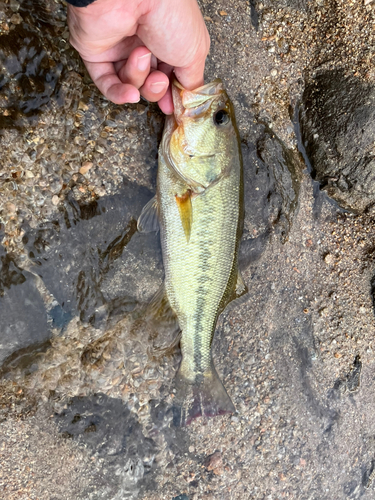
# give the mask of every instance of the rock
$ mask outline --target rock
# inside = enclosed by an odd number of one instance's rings
[[[84,175],[92,168],[93,164],[93,162],[89,162],[87,161],[83,163],[79,171],[82,175]]]
[[[121,498],[133,498],[132,493],[136,497],[145,475],[152,470],[156,446],[153,440],[143,435],[141,426],[137,421],[136,417],[122,400],[109,397],[103,394],[97,394],[90,397],[75,397],[71,399],[67,408],[55,417],[62,436],[72,439],[85,446],[90,454],[100,457],[104,474],[111,473],[107,476],[106,483],[101,485],[106,498],[115,498],[115,493],[121,491]]]
[[[31,259],[38,267],[38,273],[44,284],[68,317],[78,315],[84,323],[89,323],[97,327],[103,326],[109,315],[128,312],[134,308],[137,303],[149,300],[156,290],[144,283],[154,283],[154,288],[161,284],[163,274],[159,238],[155,233],[141,234],[136,231],[136,220],[143,207],[152,196],[148,190],[130,183],[116,195],[95,200],[77,199],[82,193],[83,185],[78,184],[65,194],[65,200],[60,200],[61,208],[59,216],[54,222],[37,229],[25,228],[26,233],[23,240]],[[141,290],[148,290],[149,295],[143,297]]]
[[[212,471],[215,475],[222,475],[224,471],[224,470],[221,452],[217,451],[211,455],[207,457],[204,464],[206,468],[208,471]]]
[[[62,68],[61,62],[51,62],[46,52],[46,48],[49,44],[46,38],[41,39],[40,31],[27,25],[22,20],[20,13],[15,13],[10,17],[14,28],[8,35],[0,34],[0,59],[2,63],[6,60],[12,62],[5,64],[2,74],[2,93],[8,97],[5,107],[10,112],[6,118],[0,117],[1,127],[10,129],[19,127],[25,124],[23,118],[30,120],[38,116],[50,100],[57,98]],[[17,74],[18,80],[22,79],[23,84],[13,88],[11,83]],[[39,54],[39,58],[35,58],[35,54]]]
[[[332,254],[328,253],[329,254],[325,255],[324,259],[325,263],[329,265],[333,264],[334,260],[334,256],[333,258]]]
[[[375,87],[354,76],[348,77],[340,70],[322,72],[307,86],[303,94],[303,105],[301,115],[301,124],[303,141],[312,166],[312,174],[315,179],[320,182],[322,188],[343,207],[362,212],[375,203],[375,164],[374,147],[375,125]]]
[[[246,215],[243,236],[239,252],[240,267],[244,268],[259,258],[272,232],[276,233],[283,242],[287,241],[289,232],[298,203],[301,175],[304,166],[294,152],[288,149],[269,127],[259,124],[242,147],[242,152],[244,167],[244,202]]]
[[[12,14],[14,15],[10,18],[10,22],[13,24],[21,24],[23,20],[20,14],[16,13],[18,14]]]
[[[10,356],[22,349],[18,357],[26,357],[50,338],[50,330],[47,321],[45,306],[36,286],[36,279],[32,274],[19,268],[10,255],[0,245],[0,315],[1,319],[0,326],[0,368],[6,360],[11,361]]]
[[[18,13],[16,13],[12,15],[10,19],[10,22],[15,25],[19,25],[23,20],[20,14]]]

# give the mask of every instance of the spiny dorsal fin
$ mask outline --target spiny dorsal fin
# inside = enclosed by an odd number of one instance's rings
[[[179,212],[181,221],[183,227],[187,242],[189,242],[191,232],[192,222],[192,205],[191,201],[192,191],[188,190],[181,196],[174,195],[175,197]]]
[[[159,213],[158,206],[157,198],[155,195],[144,207],[138,219],[137,226],[138,231],[145,233],[151,232],[159,230],[159,220],[158,211]]]

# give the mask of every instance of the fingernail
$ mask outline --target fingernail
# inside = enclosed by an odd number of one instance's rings
[[[150,85],[150,88],[151,92],[156,93],[154,94],[159,93],[166,89],[168,86],[169,85],[165,82],[155,82]]]
[[[138,70],[143,71],[144,71],[149,68],[151,59],[151,52],[149,53],[139,57],[138,58],[137,64]]]

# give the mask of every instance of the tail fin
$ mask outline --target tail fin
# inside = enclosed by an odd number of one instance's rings
[[[222,383],[218,375],[212,362],[209,370],[202,374],[197,374],[193,382],[183,377],[180,369],[176,376],[175,387],[176,385],[176,394],[173,406],[173,423],[177,426],[185,426],[190,424],[192,420],[201,416],[211,417],[235,412],[235,408]]]

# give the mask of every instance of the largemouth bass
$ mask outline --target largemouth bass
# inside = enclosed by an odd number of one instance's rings
[[[186,90],[176,81],[172,87],[175,114],[167,118],[159,152],[159,161],[156,196],[144,207],[138,222],[138,229],[145,232],[160,229],[165,278],[164,286],[154,299],[154,304],[167,299],[178,320],[182,332],[181,341],[182,361],[176,377],[175,424],[187,425],[192,419],[202,415],[211,416],[233,412],[235,408],[216,372],[211,355],[211,346],[218,316],[230,301],[246,293],[246,287],[238,271],[237,255],[242,229],[242,162],[239,140],[233,108],[220,80],[216,80],[193,91]]]

